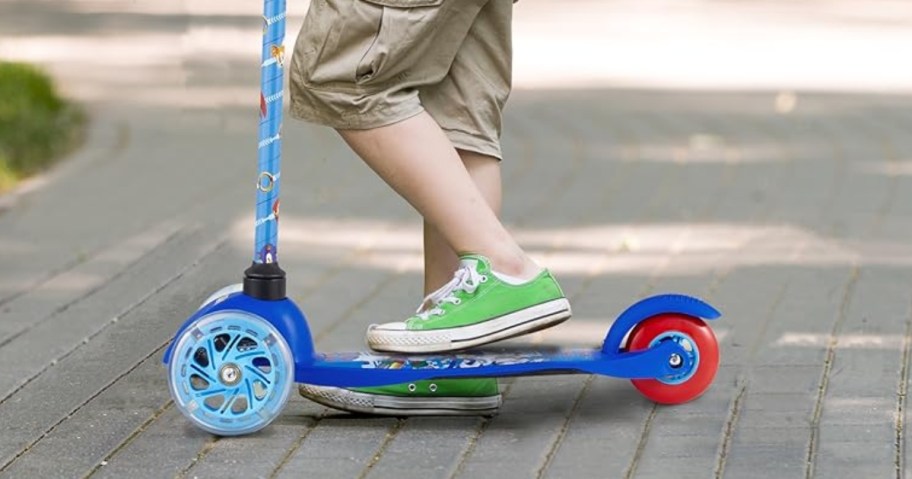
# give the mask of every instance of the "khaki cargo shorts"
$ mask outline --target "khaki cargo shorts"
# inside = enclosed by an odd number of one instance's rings
[[[501,158],[500,138],[502,127],[502,111],[511,90],[512,70],[512,49],[511,36],[512,0],[312,0],[294,50],[290,74],[291,116],[338,129],[372,129],[402,121],[426,110],[439,124],[457,148]]]

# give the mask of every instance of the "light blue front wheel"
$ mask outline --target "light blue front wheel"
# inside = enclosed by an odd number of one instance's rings
[[[279,415],[288,399],[293,383],[294,360],[288,344],[272,324],[257,315],[241,311],[222,311],[202,317],[189,326],[177,339],[169,366],[169,383],[172,396],[178,409],[199,427],[211,433],[222,436],[234,436],[252,433],[265,427]]]

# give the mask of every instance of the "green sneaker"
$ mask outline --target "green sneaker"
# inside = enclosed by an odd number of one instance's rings
[[[341,388],[303,384],[299,386],[299,392],[303,397],[329,407],[349,412],[380,415],[493,415],[502,403],[496,379],[484,378],[482,379],[441,379],[378,387],[345,389]]]
[[[533,279],[523,282],[493,271],[488,260],[480,255],[466,255],[461,258],[461,265],[450,282],[426,298],[416,314],[405,321],[370,326],[367,333],[367,343],[373,350],[406,353],[434,353],[464,349],[536,331],[559,324],[571,316],[571,308],[561,289],[548,270],[544,270]]]

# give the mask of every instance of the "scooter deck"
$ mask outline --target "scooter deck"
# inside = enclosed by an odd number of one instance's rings
[[[317,354],[313,362],[296,368],[296,381],[310,384],[342,387],[375,386],[429,379],[477,377],[500,377],[557,374],[596,374],[621,378],[653,378],[673,375],[682,367],[691,367],[685,363],[674,368],[669,365],[669,358],[676,354],[680,357],[688,357],[683,348],[675,342],[664,342],[646,350],[634,352],[605,353],[598,349],[562,349],[546,352],[534,350],[507,350],[495,352],[416,356],[412,355],[383,355],[365,352]]]

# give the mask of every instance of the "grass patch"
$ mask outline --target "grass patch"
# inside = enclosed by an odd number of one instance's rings
[[[77,105],[67,101],[59,96],[51,79],[38,68],[24,64],[0,61],[0,191],[11,188],[18,180],[42,170],[78,145],[84,137],[85,114]]]

